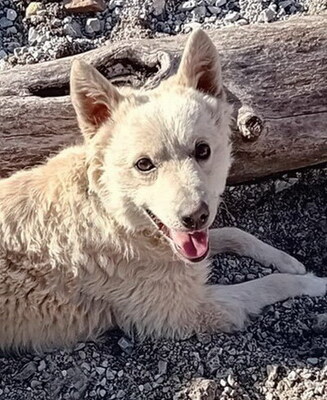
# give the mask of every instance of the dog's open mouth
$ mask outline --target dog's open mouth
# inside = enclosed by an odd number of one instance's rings
[[[150,210],[146,209],[146,212],[152,221],[164,236],[172,243],[175,250],[182,258],[195,263],[204,260],[207,256],[209,252],[209,240],[208,229],[200,231],[187,232],[170,229],[157,218]]]

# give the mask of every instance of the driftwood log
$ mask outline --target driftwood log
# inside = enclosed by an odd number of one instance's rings
[[[327,161],[327,17],[306,17],[273,24],[226,28],[208,33],[221,54],[226,91],[235,107],[235,120],[233,138],[235,159],[230,178],[230,182],[240,182],[282,171],[294,169]],[[76,142],[80,137],[69,95],[69,74],[71,57],[40,64],[17,67],[0,73],[0,177],[7,176],[15,170],[37,164],[63,147]],[[185,35],[165,38],[136,40],[107,45],[78,56],[93,65],[108,78],[117,84],[129,84],[152,87],[158,84],[161,80],[175,71],[186,40]]]

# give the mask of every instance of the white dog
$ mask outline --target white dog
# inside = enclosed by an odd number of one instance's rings
[[[69,344],[91,338],[116,325],[128,332],[135,328],[139,335],[179,337],[197,332],[241,329],[250,314],[257,314],[265,306],[290,297],[302,295],[325,295],[327,279],[305,274],[305,267],[292,257],[235,228],[207,230],[214,220],[220,197],[223,191],[231,161],[230,131],[229,127],[231,108],[225,100],[218,54],[213,44],[203,31],[195,31],[188,41],[177,74],[165,81],[156,89],[149,91],[118,90],[93,68],[77,60],[73,62],[71,76],[71,95],[85,144],[66,149],[43,165],[27,171],[22,171],[0,181],[0,347],[28,347],[37,348]],[[274,264],[282,274],[273,274],[262,279],[231,286],[208,285],[209,263],[206,257],[225,250],[252,257],[264,265]]]

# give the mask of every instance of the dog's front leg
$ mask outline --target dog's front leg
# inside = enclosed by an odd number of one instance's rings
[[[272,274],[263,278],[239,284],[222,286],[218,285],[207,286],[208,303],[203,310],[203,324],[209,331],[222,330],[228,332],[242,329],[247,321],[249,316],[259,314],[263,307],[294,297],[303,295],[316,296],[322,296],[326,294],[327,288],[327,278],[323,278],[317,277],[311,274],[301,275],[285,274]],[[208,308],[211,307],[211,312]]]
[[[211,255],[224,252],[230,252],[235,253],[241,256],[247,256],[254,259],[263,265],[266,266],[274,265],[280,272],[287,273],[304,274],[306,270],[303,264],[290,255],[263,242],[252,235],[234,227],[227,227],[223,228],[210,230],[210,241]]]

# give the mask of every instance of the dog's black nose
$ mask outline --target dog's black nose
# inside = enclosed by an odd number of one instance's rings
[[[183,224],[187,229],[194,230],[199,230],[204,226],[207,221],[209,217],[209,209],[207,204],[203,202],[202,202],[199,208],[191,214],[190,215],[182,216],[181,219]]]

